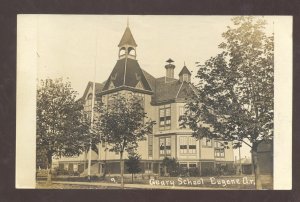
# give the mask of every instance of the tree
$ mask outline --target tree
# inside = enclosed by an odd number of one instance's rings
[[[47,181],[51,183],[51,173],[52,157],[73,156],[81,154],[85,148],[85,144],[90,138],[89,123],[84,121],[83,112],[83,106],[81,101],[76,99],[76,92],[71,87],[70,82],[65,82],[61,79],[48,79],[44,80],[40,80],[37,89],[37,109],[36,114],[37,120],[36,147],[37,156],[45,152],[47,157],[49,173]]]
[[[47,169],[48,167],[47,151],[44,149],[40,149],[36,151],[36,169]]]
[[[167,173],[172,177],[178,176],[180,172],[180,166],[176,159],[174,158],[171,159],[167,157],[165,157],[162,162],[163,167],[164,165],[165,170],[165,174]]]
[[[140,163],[140,159],[141,159],[140,155],[139,155],[135,153],[131,154],[128,158],[129,159],[125,162],[127,169],[127,171],[132,174],[132,184],[133,182],[134,174],[141,172]]]
[[[138,142],[146,139],[145,135],[151,132],[152,127],[154,123],[153,121],[147,121],[145,120],[147,117],[139,98],[130,93],[116,93],[111,95],[110,102],[106,105],[103,103],[99,105],[97,111],[98,116],[96,121],[95,126],[101,134],[101,140],[107,143],[110,147],[110,151],[116,152],[120,154],[121,185],[122,189],[124,186],[124,162],[123,157],[124,151],[129,153],[134,151],[138,146]]]
[[[273,136],[274,96],[274,50],[273,35],[269,36],[265,33],[266,20],[254,17],[234,17],[232,20],[233,26],[228,28],[222,35],[225,41],[218,46],[223,50],[220,54],[207,60],[204,65],[200,65],[196,78],[199,79],[195,95],[188,101],[186,115],[183,126],[186,123],[193,131],[193,136],[200,139],[204,137],[211,138],[215,138],[233,142],[235,148],[240,147],[242,142],[252,148],[251,149],[257,189],[261,189],[261,185],[259,171],[259,167],[257,163],[257,151],[258,145],[262,142],[272,140]]]

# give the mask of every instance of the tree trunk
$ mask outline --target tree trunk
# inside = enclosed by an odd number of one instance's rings
[[[132,185],[133,183],[134,174],[132,172]]]
[[[123,152],[120,152],[120,164],[121,178],[121,188],[124,189],[124,165],[123,156]]]
[[[257,149],[258,145],[254,145],[256,146],[253,146],[252,151],[252,159],[253,167],[255,178],[255,186],[257,190],[261,190],[262,189],[262,185],[261,180],[260,171],[258,162],[258,158]]]
[[[167,176],[167,167],[168,166],[164,165],[164,176]]]
[[[48,185],[52,184],[52,154],[48,154],[47,156],[48,162],[48,168],[47,183]]]
[[[84,155],[84,170],[86,170],[86,166],[87,156],[87,152],[85,150]]]
[[[103,171],[103,180],[105,178],[106,174],[106,161],[104,161],[103,169],[102,173]]]

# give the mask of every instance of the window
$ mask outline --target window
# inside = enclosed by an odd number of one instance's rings
[[[171,138],[169,137],[164,137],[166,138],[161,138],[159,139],[160,151],[160,155],[163,156],[170,156],[171,154]]]
[[[224,148],[218,148],[220,149],[215,149],[215,157],[220,158],[224,158],[225,157],[225,153]]]
[[[185,115],[188,117],[193,117],[195,116],[195,112],[193,112],[189,110],[187,110],[189,109],[185,107],[187,106],[179,106],[179,116],[178,123],[179,121],[179,127],[184,127],[180,125],[182,122],[183,124],[183,119]],[[184,125],[185,128],[189,128],[189,125],[187,124]]]
[[[212,140],[207,138],[202,138],[202,146],[207,147],[212,147]]]
[[[159,113],[159,125],[161,130],[166,130],[171,128],[171,105],[165,105],[161,107],[160,106]]]
[[[189,153],[194,154],[196,154],[196,139],[193,137],[189,137],[189,143],[188,150],[189,148]]]
[[[143,85],[141,81],[139,81],[136,86],[136,88],[143,89],[144,89]]]
[[[189,168],[196,168],[197,166],[197,164],[195,163],[189,163]]]
[[[187,154],[188,153],[187,146],[188,148],[187,139],[189,137],[180,137],[180,142],[179,140],[180,144],[180,153],[183,154]]]
[[[115,87],[113,81],[111,81],[109,85],[108,89],[114,89]]]
[[[216,141],[214,142],[215,144],[215,148],[223,148],[223,144],[220,142]]]
[[[188,78],[188,74],[183,74],[183,81],[189,82],[187,81],[189,81]]]
[[[186,169],[188,168],[188,164],[186,163],[180,163],[180,167]]]
[[[183,154],[196,154],[196,139],[193,137],[180,137],[179,141],[180,147],[180,153]]]
[[[180,106],[179,109],[179,120],[182,120],[183,115],[184,117],[185,111],[185,107],[184,106]]]
[[[183,162],[179,163],[180,167],[184,169],[197,168],[197,163],[195,162],[188,162],[190,163],[186,162]]]
[[[119,56],[125,55],[126,53],[126,51],[124,47],[122,48],[121,48],[119,52]]]
[[[78,164],[74,164],[73,167],[74,172],[77,172],[78,170]]]

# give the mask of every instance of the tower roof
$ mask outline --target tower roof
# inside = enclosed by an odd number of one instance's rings
[[[187,67],[185,65],[180,72],[179,75],[179,76],[184,74],[188,74],[191,75],[191,74]]]
[[[170,58],[165,62],[170,63],[175,62]]]
[[[149,91],[153,92],[150,85],[147,80],[147,79],[144,74],[137,61],[137,60],[132,59],[128,58],[123,58],[125,59],[118,60],[113,70],[112,71],[110,76],[106,82],[103,88],[103,91],[109,90],[109,85],[112,83],[115,88],[124,86],[132,88],[137,88],[137,84],[140,83],[143,87],[142,91],[143,90]]]
[[[130,28],[127,26],[123,35],[118,46],[119,47],[121,47],[125,45],[129,45],[135,47],[137,47],[137,45],[135,41],[131,32]]]

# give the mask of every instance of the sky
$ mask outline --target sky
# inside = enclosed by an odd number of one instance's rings
[[[38,15],[37,26],[37,65],[38,63],[37,76],[40,79],[62,77],[69,80],[74,90],[78,91],[78,97],[82,96],[88,82],[89,81],[103,82],[108,78],[118,58],[118,45],[127,25],[127,19],[134,38],[138,46],[136,50],[137,58],[141,68],[156,77],[160,77],[165,76],[165,61],[170,58],[174,60],[175,67],[175,78],[178,78],[178,74],[185,64],[192,73],[192,81],[197,82],[194,77],[197,71],[196,62],[203,64],[208,59],[219,53],[218,45],[223,41],[222,34],[231,23],[232,16],[129,16],[107,15]],[[249,149],[245,146],[241,149],[242,157],[250,156]],[[269,22],[269,30],[271,29],[272,17],[265,17]],[[238,155],[237,150],[234,155]]]

